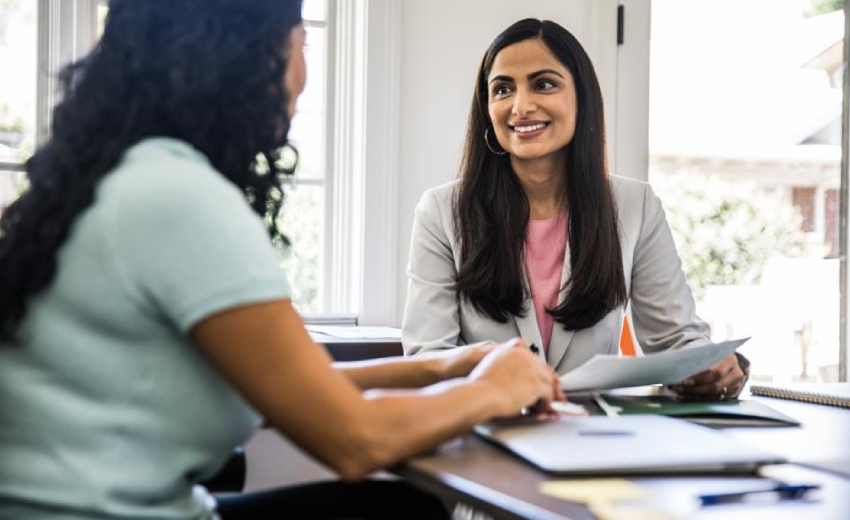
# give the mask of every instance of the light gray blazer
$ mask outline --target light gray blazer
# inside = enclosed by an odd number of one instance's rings
[[[491,340],[499,342],[520,336],[527,342],[543,345],[531,299],[525,301],[526,314],[502,324],[480,314],[467,302],[459,300],[455,287],[460,251],[453,224],[452,207],[457,180],[426,191],[416,209],[407,271],[409,282],[402,331],[402,341],[406,355],[413,355]],[[661,203],[647,183],[622,177],[610,176],[619,220],[624,273],[631,309],[632,323],[641,348],[647,353],[699,343],[709,343],[709,326],[696,316],[693,296],[686,282],[672,236]],[[618,352],[624,309],[618,307],[591,328],[568,331],[555,322],[546,361],[560,373],[565,373],[598,354],[614,354]],[[567,245],[561,284],[570,277],[570,253]],[[558,300],[562,302],[566,293],[562,290]]]

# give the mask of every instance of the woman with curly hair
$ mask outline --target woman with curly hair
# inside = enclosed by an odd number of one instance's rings
[[[446,512],[438,501],[396,482],[339,482],[223,498],[217,503],[198,483],[216,472],[237,444],[246,441],[261,419],[351,481],[433,447],[491,417],[515,414],[528,405],[557,398],[554,373],[517,341],[419,361],[401,359],[334,366],[326,352],[311,341],[290,302],[290,291],[272,242],[285,240],[276,218],[282,203],[281,176],[290,173],[279,158],[305,77],[300,0],[112,0],[103,38],[89,56],[63,72],[65,99],[55,108],[51,138],[28,162],[29,189],[2,214],[0,230],[0,518],[32,518],[442,518]]]
[[[573,34],[554,22],[527,18],[513,24],[492,41],[477,72],[459,180],[427,191],[416,209],[410,254],[409,283],[402,338],[407,354],[452,350],[459,345],[519,336],[539,347],[539,355],[560,373],[566,373],[598,354],[618,354],[626,304],[631,304],[634,327],[644,351],[653,352],[710,342],[708,325],[699,318],[660,202],[647,183],[608,174],[602,94],[591,60]],[[726,399],[737,395],[743,387],[748,361],[740,355],[732,355],[709,370],[695,375],[674,390],[687,399]]]

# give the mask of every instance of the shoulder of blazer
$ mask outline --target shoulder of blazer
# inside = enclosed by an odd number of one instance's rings
[[[447,183],[428,189],[423,193],[420,204],[428,204],[429,199],[434,201],[439,206],[442,211],[445,208],[451,208],[457,189],[460,185],[459,180],[454,180]]]
[[[416,212],[420,217],[424,217],[432,221],[451,222],[452,218],[454,200],[459,181],[455,180],[429,189],[424,192],[416,208]]]
[[[419,225],[427,229],[453,250],[455,246],[455,236],[453,212],[453,208],[456,189],[459,185],[459,181],[454,181],[426,190],[423,194],[415,210],[415,215]]]
[[[621,221],[625,218],[638,216],[643,214],[647,196],[652,195],[652,189],[648,182],[620,176],[610,175],[609,177],[611,184],[618,216],[620,217]]]

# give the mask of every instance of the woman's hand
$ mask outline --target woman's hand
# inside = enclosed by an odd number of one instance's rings
[[[433,355],[441,362],[441,375],[440,380],[450,379],[467,376],[487,355],[498,346],[495,342],[490,341],[467,346],[463,346]]]
[[[531,407],[547,409],[550,402],[562,396],[559,385],[554,384],[553,379],[557,379],[557,375],[544,361],[530,351],[522,339],[515,339],[497,346],[481,360],[468,377],[479,382],[485,382],[501,397],[496,416],[505,417],[519,414],[523,409]]]
[[[719,363],[704,371],[689,377],[679,384],[671,387],[677,394],[680,399],[692,401],[706,401],[725,400],[737,397],[745,384],[745,374],[738,362],[738,358],[735,354],[731,354]]]

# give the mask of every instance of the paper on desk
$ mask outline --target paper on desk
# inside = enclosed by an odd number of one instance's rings
[[[598,501],[610,502],[614,501],[633,500],[644,498],[646,494],[639,486],[625,479],[611,478],[613,479],[598,479],[551,481],[543,482],[540,486],[540,492],[547,495],[574,502],[587,503]]]
[[[311,332],[319,333],[338,338],[351,339],[393,339],[400,340],[401,336],[401,329],[391,327],[369,326],[343,326],[321,325],[307,325],[306,329]]]
[[[593,502],[589,504],[589,508],[597,520],[681,520],[680,517],[668,512],[655,508],[651,508],[643,506],[623,505],[607,502]]]
[[[677,520],[677,516],[640,503],[627,503],[645,499],[648,495],[641,487],[627,480],[613,478],[611,479],[597,479],[554,481],[543,482],[538,489],[542,493],[560,499],[586,504],[598,520]]]
[[[570,392],[601,390],[617,388],[641,386],[656,384],[676,384],[688,377],[709,368],[728,356],[750,338],[746,338],[726,342],[666,351],[638,357],[624,357],[613,355],[597,355],[577,368],[560,377],[562,390]]]

